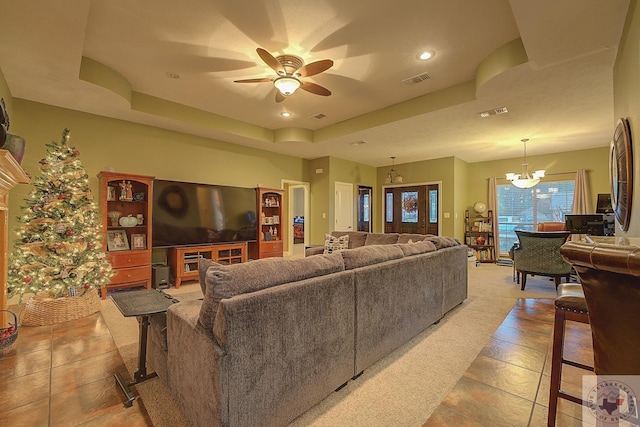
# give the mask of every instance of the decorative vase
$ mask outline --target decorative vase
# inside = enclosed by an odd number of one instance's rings
[[[6,140],[1,148],[8,151],[20,165],[25,154],[26,142],[22,137],[8,133],[6,135]]]
[[[485,243],[485,238],[481,236],[477,237],[476,241],[478,245],[484,245]]]

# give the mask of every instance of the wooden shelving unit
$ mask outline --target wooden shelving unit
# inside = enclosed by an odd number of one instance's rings
[[[247,258],[247,242],[235,243],[185,247],[178,247],[170,248],[168,252],[168,261],[171,274],[171,278],[176,288],[180,287],[182,281],[198,280],[199,263],[203,259],[207,259],[224,265],[236,264],[246,262]]]
[[[258,223],[256,241],[249,244],[249,255],[251,259],[255,259],[271,257],[283,257],[282,226],[282,210],[284,190],[258,187],[256,188]]]
[[[489,263],[493,263],[496,261],[494,241],[493,224],[493,211],[488,209],[487,216],[470,216],[470,210],[465,210],[465,244],[473,250],[478,262]]]
[[[101,289],[102,300],[106,298],[108,290],[142,286],[151,289],[152,234],[152,187],[153,177],[104,171],[98,173],[102,222],[105,235],[104,248],[115,273],[109,284]]]

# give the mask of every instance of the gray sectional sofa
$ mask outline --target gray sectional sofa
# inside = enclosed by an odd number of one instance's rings
[[[200,279],[205,299],[180,302],[170,307],[166,314],[152,317],[150,329],[149,361],[194,426],[230,426],[285,425],[310,408],[373,364],[443,317],[445,313],[467,297],[467,248],[454,239],[419,235],[352,233],[352,248],[328,255],[320,254],[299,259],[269,258],[228,266],[207,262],[201,262]]]

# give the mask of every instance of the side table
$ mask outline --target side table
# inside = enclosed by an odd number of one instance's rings
[[[174,303],[179,302],[174,297],[160,290],[136,290],[113,293],[111,297],[115,305],[125,317],[129,317],[136,316],[139,326],[139,339],[138,366],[134,374],[134,378],[133,382],[127,383],[119,372],[114,375],[117,383],[126,395],[127,401],[124,403],[125,407],[131,407],[136,396],[131,392],[130,387],[149,379],[158,375],[154,372],[147,375],[146,361],[147,337],[150,316],[154,314],[163,313]]]

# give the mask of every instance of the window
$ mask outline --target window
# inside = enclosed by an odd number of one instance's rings
[[[507,253],[517,238],[514,229],[536,230],[539,222],[565,222],[565,215],[571,213],[575,182],[571,181],[559,181],[553,182],[545,181],[530,189],[521,189],[509,184],[497,185],[498,213],[498,221],[500,245],[500,253]]]
[[[393,222],[393,193],[389,191],[386,195],[386,210],[385,221],[388,222]]]
[[[429,201],[430,205],[429,212],[429,224],[438,224],[438,190],[436,189],[434,190],[429,190]]]
[[[401,194],[402,206],[401,221],[407,223],[418,223],[418,191],[402,191]]]

